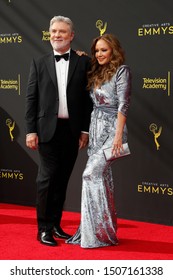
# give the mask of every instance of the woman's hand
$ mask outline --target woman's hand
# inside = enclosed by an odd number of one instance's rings
[[[121,149],[123,152],[122,137],[120,138],[122,139],[117,140],[115,136],[112,146],[112,153],[114,156],[119,155],[120,155]]]

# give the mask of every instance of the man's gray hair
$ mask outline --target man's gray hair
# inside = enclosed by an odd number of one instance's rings
[[[50,21],[50,25],[49,30],[50,30],[52,25],[56,22],[63,22],[69,25],[71,32],[74,32],[74,25],[70,18],[62,16],[58,15],[60,16],[54,16]]]

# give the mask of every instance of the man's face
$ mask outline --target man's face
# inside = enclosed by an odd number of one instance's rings
[[[73,33],[70,29],[70,27],[67,23],[63,22],[57,22],[59,21],[55,22],[54,22],[52,26],[50,28],[50,42],[54,50],[55,50],[60,53],[65,53],[70,47],[71,41],[73,40],[74,36],[74,31]]]

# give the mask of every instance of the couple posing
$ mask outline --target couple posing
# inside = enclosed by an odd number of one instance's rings
[[[114,202],[114,187],[111,169],[111,162],[105,160],[103,149],[112,146],[113,155],[121,150],[123,143],[127,142],[127,133],[126,122],[130,99],[131,87],[131,76],[129,67],[124,64],[125,58],[122,48],[117,38],[111,34],[106,34],[93,40],[90,57],[76,53],[71,47],[71,43],[74,37],[74,27],[72,22],[68,17],[56,16],[50,20],[50,42],[52,46],[51,52],[37,59],[33,59],[31,63],[26,96],[26,111],[25,115],[26,133],[26,144],[29,149],[38,150],[40,162],[37,179],[37,212],[38,232],[37,239],[42,245],[54,246],[58,245],[56,238],[64,238],[68,244],[78,244],[83,248],[91,248],[114,245],[118,245],[116,213]],[[72,237],[61,228],[61,220],[68,182],[74,166],[79,150],[88,146],[88,159],[82,180],[81,217],[80,225]]]

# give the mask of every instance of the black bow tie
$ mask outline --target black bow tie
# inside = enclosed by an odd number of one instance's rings
[[[66,62],[69,58],[69,53],[64,53],[66,54],[59,55],[55,55],[55,56],[56,61],[58,61],[62,58],[66,60]]]

